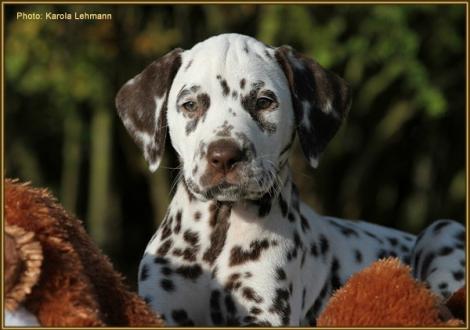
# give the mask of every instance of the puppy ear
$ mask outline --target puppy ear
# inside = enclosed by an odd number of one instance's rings
[[[167,98],[173,79],[181,65],[181,55],[182,49],[177,48],[170,52],[161,58],[156,60],[148,66],[140,73],[136,76],[128,81],[119,91],[116,97],[115,101],[118,113],[126,128],[136,143],[142,150],[152,172],[158,168],[164,151],[167,128],[166,112],[167,110]]]
[[[287,77],[293,101],[293,106],[297,131],[303,151],[312,167],[317,167],[319,157],[340,126],[350,107],[351,101],[351,92],[347,83],[337,75],[323,68],[315,61],[297,52],[288,46],[283,46],[276,49],[275,57]]]

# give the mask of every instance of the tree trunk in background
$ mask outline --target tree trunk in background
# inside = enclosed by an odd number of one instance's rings
[[[108,211],[109,207],[108,202],[109,192],[110,162],[112,154],[111,147],[111,138],[112,134],[111,129],[112,122],[110,112],[102,109],[99,109],[94,112],[91,122],[90,134],[91,138],[89,187],[88,200],[88,216],[87,216],[89,232],[98,244],[105,252],[110,253],[108,249],[112,246],[117,247],[115,243],[119,237],[120,227],[110,217]]]
[[[61,203],[67,210],[73,213],[76,213],[76,206],[79,187],[80,168],[81,160],[81,150],[82,122],[80,117],[75,109],[69,110],[64,120],[64,140],[62,153],[62,157],[63,164],[62,168],[61,191]]]
[[[43,176],[39,162],[35,155],[29,150],[27,145],[20,140],[14,141],[9,141],[7,146],[4,147],[9,149],[6,158],[5,172],[6,170],[5,176],[11,176],[11,173],[8,172],[9,168],[16,167],[18,174],[13,176],[12,178],[18,178],[23,181],[31,181],[33,185],[38,186],[44,185],[44,181]]]

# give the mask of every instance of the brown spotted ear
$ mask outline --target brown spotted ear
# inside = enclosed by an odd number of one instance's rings
[[[288,46],[283,46],[276,49],[276,58],[288,80],[292,97],[297,131],[302,148],[311,166],[317,167],[319,157],[340,126],[350,107],[351,101],[351,93],[348,84],[341,78],[335,74],[323,68],[315,61],[297,52]]]
[[[182,50],[178,48],[170,52],[161,58],[152,63],[136,76],[128,81],[119,91],[115,101],[118,113],[126,128],[136,143],[142,150],[152,172],[158,168],[164,151],[167,128],[166,117],[167,102],[168,92],[171,86],[173,79],[177,72],[181,64],[181,55]]]

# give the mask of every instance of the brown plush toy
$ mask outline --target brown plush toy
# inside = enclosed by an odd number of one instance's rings
[[[5,248],[5,308],[8,315],[16,315],[23,311],[30,317],[38,321],[41,326],[163,326],[162,320],[152,312],[143,300],[127,288],[121,275],[114,270],[108,258],[103,255],[85,231],[80,221],[69,215],[46,190],[35,189],[26,184],[6,179],[5,184],[5,234],[4,238]]]
[[[464,325],[463,321],[455,318],[465,316],[465,287],[461,289],[449,300],[447,305],[427,288],[424,283],[419,282],[412,277],[410,267],[402,264],[394,257],[377,261],[367,268],[351,277],[344,287],[335,292],[324,310],[317,319],[317,326],[322,327],[385,326],[460,326]]]

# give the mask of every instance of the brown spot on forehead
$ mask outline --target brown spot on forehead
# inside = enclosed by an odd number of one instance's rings
[[[240,80],[240,88],[243,89],[244,89],[246,82],[246,81],[244,78]]]
[[[222,88],[222,92],[224,96],[226,96],[230,93],[230,89],[228,85],[226,80],[224,79],[222,79],[221,75],[217,75],[217,78]]]

